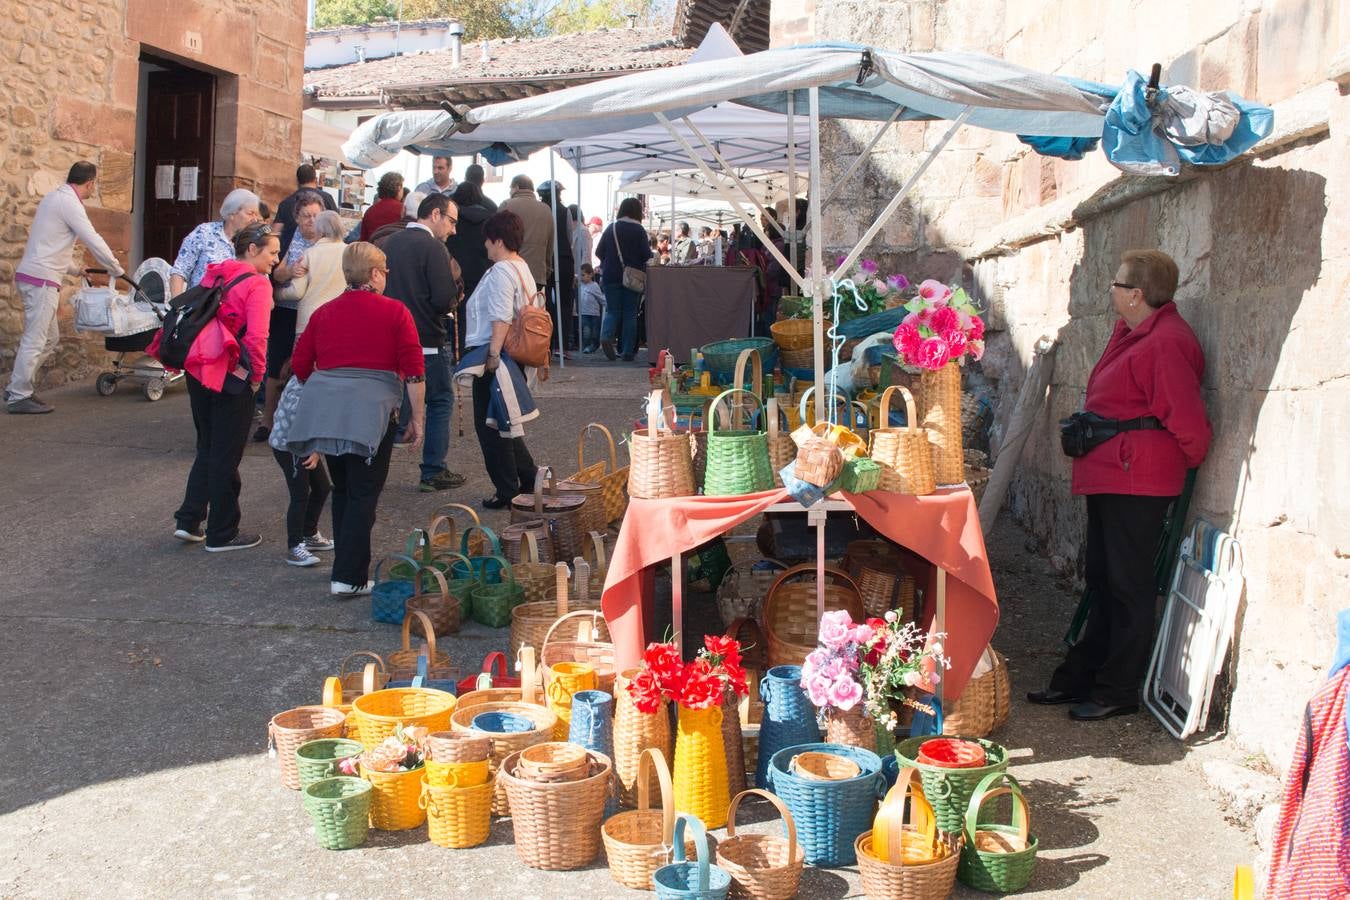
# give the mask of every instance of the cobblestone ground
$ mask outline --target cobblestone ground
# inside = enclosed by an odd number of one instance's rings
[[[619,897],[628,893],[611,881],[601,859],[580,872],[548,873],[523,868],[514,854],[509,820],[495,822],[489,844],[469,851],[446,851],[426,843],[425,832],[375,833],[366,848],[337,854],[317,848],[296,794],[283,789],[265,749],[266,722],[277,711],[318,700],[322,680],[354,649],[391,650],[398,644],[397,629],[371,622],[365,602],[335,603],[326,595],[327,569],[297,570],[282,564],[284,484],[270,453],[252,444],[242,466],[244,525],[264,531],[265,545],[253,551],[215,556],[178,544],[169,534],[191,454],[192,428],[182,384],[151,405],[128,386],[104,399],[87,383],[50,393],[58,412],[46,417],[0,417],[0,457],[6,461],[1,496],[0,684],[4,684],[4,760],[0,773],[0,897],[282,896],[287,897]],[[994,643],[1008,656],[1014,684],[1012,719],[994,738],[1008,746],[1030,803],[1041,854],[1030,892],[1073,897],[1218,897],[1229,892],[1233,867],[1255,853],[1248,834],[1228,823],[1200,772],[1201,761],[1228,753],[1222,741],[1191,748],[1176,744],[1146,715],[1077,726],[1059,709],[1030,708],[1019,695],[1045,681],[1074,598],[1024,546],[1026,537],[1012,522],[1002,520],[988,539],[1004,617]],[[556,375],[539,396],[544,415],[527,437],[537,457],[565,473],[574,470],[578,426],[597,420],[618,431],[638,414],[646,372],[639,367],[579,362]],[[379,513],[375,546],[391,553],[440,501],[475,502],[490,491],[466,420],[467,437],[454,436],[450,466],[471,476],[467,486],[441,497],[416,493],[416,459],[398,451]],[[506,643],[505,633],[473,625],[442,643],[466,667]],[[860,896],[856,870],[806,871],[803,897]]]

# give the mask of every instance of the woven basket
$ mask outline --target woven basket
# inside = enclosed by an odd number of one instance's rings
[[[677,815],[673,836],[674,850],[673,861],[653,872],[652,885],[658,900],[725,900],[731,885],[731,877],[726,871],[711,863],[713,857],[705,827],[697,816],[682,813]],[[697,860],[689,861],[686,850],[689,840],[685,836],[686,832],[691,832]]]
[[[814,352],[812,347],[808,346],[802,348],[789,350],[785,349],[780,349],[780,366],[785,370],[799,372],[812,372],[814,365]]]
[[[603,613],[593,610],[578,610],[560,617],[551,625],[540,648],[540,662],[544,685],[546,689],[553,679],[552,667],[561,662],[585,663],[594,667],[597,678],[596,689],[613,694],[616,673],[615,648],[609,641],[600,639],[604,623]],[[567,639],[565,633],[555,636],[560,625],[570,621],[579,626],[572,633],[575,639]]]
[[[966,844],[960,855],[957,877],[964,883],[979,890],[995,893],[1013,893],[1021,890],[1029,883],[1034,871],[1038,842],[1030,832],[1029,812],[1019,784],[1013,777],[1005,772],[995,772],[983,777],[972,795],[964,821]],[[1012,797],[1012,825],[994,824],[980,821],[981,808],[987,802],[1005,795]]]
[[[838,447],[823,438],[816,437],[807,441],[797,452],[795,470],[795,474],[798,479],[814,486],[824,488],[834,483],[843,470],[844,458]]]
[[[566,563],[558,562],[553,568],[553,585],[549,592],[553,598],[524,603],[512,609],[510,644],[512,654],[518,653],[520,646],[542,647],[548,638],[551,626],[572,611],[599,611],[599,600],[583,602],[572,599]],[[597,631],[596,638],[603,642],[609,641],[609,632],[601,617],[598,621],[592,619]]]
[[[362,778],[339,776],[314,782],[304,789],[303,806],[314,824],[316,837],[321,847],[334,850],[351,849],[363,845],[367,839],[373,786]]]
[[[664,756],[659,749],[649,748],[641,754],[636,809],[619,813],[609,818],[602,826],[602,837],[611,876],[620,884],[635,890],[651,889],[651,879],[656,870],[670,861],[675,819],[671,776]],[[649,784],[654,778],[658,785],[660,807],[651,809]],[[693,843],[686,844],[686,853],[694,853]]]
[[[750,789],[736,794],[732,799],[728,814],[727,837],[717,845],[716,856],[718,865],[732,877],[731,896],[753,898],[757,900],[786,900],[797,895],[805,856],[796,839],[796,825],[790,812],[777,796],[759,789]],[[736,812],[742,800],[751,795],[762,797],[770,802],[783,820],[784,836],[756,833],[735,833]]]
[[[399,624],[406,613],[405,603],[416,592],[412,579],[420,564],[412,555],[393,555],[377,561],[372,573],[371,606],[372,620],[389,624]],[[405,573],[407,577],[396,577],[393,573],[397,569]]]
[[[431,733],[448,729],[456,703],[455,696],[442,691],[423,688],[394,688],[382,690],[357,698],[353,703],[352,718],[357,730],[357,738],[366,749],[372,749],[388,737],[393,736],[398,725],[426,727]]]
[[[350,654],[341,661],[337,677],[341,688],[340,701],[348,705],[358,696],[383,688],[389,679],[387,666],[382,657],[371,650],[362,650]],[[362,668],[354,670],[349,668],[352,661],[360,659],[368,660]],[[325,702],[325,705],[336,705]]]
[[[931,862],[912,865],[899,865],[883,862],[875,854],[872,831],[868,831],[858,837],[855,846],[864,894],[870,898],[886,898],[890,900],[943,900],[951,895],[954,886],[958,864],[964,842],[960,835],[944,835],[940,839],[945,852],[941,858]]]
[[[717,409],[722,402],[734,396],[746,395],[752,398],[757,418],[762,422],[762,407],[758,398],[748,391],[734,389],[724,392],[714,401],[707,420],[707,462],[703,485],[705,496],[736,496],[766,490],[773,486],[773,476],[769,461],[767,432],[751,424],[742,429],[717,430]]]
[[[965,815],[972,795],[981,781],[990,774],[1005,772],[1007,767],[1007,751],[1002,746],[983,739],[972,738],[984,748],[986,755],[986,765],[978,768],[948,768],[928,765],[918,762],[918,748],[932,737],[926,735],[909,738],[896,744],[895,754],[901,766],[912,766],[919,771],[925,795],[933,806],[939,830],[952,834],[961,833],[965,822]]]
[[[556,559],[552,540],[547,523],[543,518],[520,520],[501,529],[499,536],[503,555],[511,564],[516,565],[528,560],[551,565]],[[534,539],[534,549],[532,555],[525,539],[527,534]]]
[[[467,709],[481,704],[506,702],[536,705],[539,698],[537,655],[534,647],[526,645],[517,652],[515,667],[520,677],[513,679],[514,683],[482,687],[476,675],[474,689],[465,691],[458,698],[457,709]]]
[[[770,666],[800,665],[816,647],[818,630],[816,588],[813,577],[808,581],[796,581],[799,577],[817,572],[815,564],[801,564],[788,569],[779,575],[767,593],[763,605],[763,625]],[[843,571],[827,566],[824,575],[834,583],[827,583],[824,592],[825,611],[846,610],[855,622],[864,622],[865,615],[856,585]]]
[[[650,771],[643,774],[642,757],[647,750],[655,750],[664,760],[672,755],[672,739],[667,701],[662,701],[661,708],[654,713],[645,713],[638,710],[628,689],[629,682],[638,675],[639,669],[631,668],[617,674],[615,683],[614,760],[621,801],[626,806],[634,806],[643,790],[662,789],[661,785],[653,783],[656,776]]]
[[[824,319],[820,331],[815,330],[811,319],[784,319],[770,324],[770,332],[773,340],[782,351],[810,351],[818,335],[822,340],[833,324],[829,319]],[[784,365],[790,365],[786,360],[786,352],[783,352]],[[810,369],[810,363],[805,367]]]
[[[478,735],[485,734],[472,728],[472,719],[483,712],[503,712],[528,717],[536,727],[526,732],[488,734],[492,747],[489,763],[491,778],[497,786],[494,793],[492,807],[494,815],[509,815],[509,808],[505,786],[498,777],[503,760],[525,747],[551,740],[557,721],[556,714],[542,706],[517,702],[486,702],[475,704],[467,708],[457,709],[451,719],[451,726],[458,731],[465,731]]]
[[[593,532],[607,530],[608,522],[605,513],[603,490],[602,485],[597,482],[581,482],[567,479],[557,481],[557,490],[562,495],[570,494],[586,498],[586,502],[579,509],[578,520],[583,536],[574,549],[575,554],[579,554],[584,543],[584,535]]]
[[[583,509],[589,502],[585,493],[571,493],[561,491],[550,467],[542,466],[537,471],[533,495],[519,495],[511,500],[511,522],[541,519],[545,521],[553,541],[555,559],[569,560],[582,553],[586,533],[596,527],[604,528],[603,523],[589,521],[591,514]]]
[[[491,751],[491,741],[489,737],[476,733],[448,730],[430,734],[427,740],[430,762],[449,763],[463,763],[489,759]]]
[[[478,514],[471,506],[458,503],[447,503],[437,507],[433,517],[433,523],[441,516],[451,519],[451,527],[448,535],[442,532],[430,536],[430,544],[433,552],[448,550],[454,550],[462,552],[469,556],[485,555],[488,548],[486,537],[482,532],[468,530],[468,525],[457,541],[453,522],[457,511],[466,514],[470,521],[471,526],[482,524]]]
[[[845,567],[857,583],[866,616],[880,618],[889,610],[896,610],[902,619],[911,618],[915,612],[916,580],[902,568],[902,556],[897,548],[885,541],[855,541],[850,543],[845,558]]]
[[[471,538],[477,537],[482,539],[482,547],[480,552],[473,554],[465,552],[453,555],[446,551],[441,553],[431,564],[436,565],[440,557],[451,556],[454,560],[445,571],[451,579],[472,579],[479,584],[496,583],[500,580],[501,567],[507,563],[502,555],[500,541],[494,530],[485,525],[476,524],[468,526],[461,539],[461,545],[467,549],[472,543]]]
[[[728,384],[734,380],[736,364],[744,350],[755,350],[759,354],[762,373],[772,372],[778,361],[778,350],[774,341],[768,338],[751,337],[718,341],[703,345],[700,350],[704,360],[704,367],[711,375],[713,380],[722,384]]]
[[[590,532],[582,558],[587,566],[584,574],[580,565],[576,568],[576,600],[580,603],[592,603],[591,590],[598,587],[602,590],[606,579],[609,561],[605,546],[606,532]],[[597,590],[594,602],[599,603],[600,591]]]
[[[876,751],[876,726],[873,720],[866,715],[862,702],[847,710],[832,708],[827,709],[825,739],[827,743],[845,744],[873,751]]]
[[[881,862],[905,866],[920,865],[942,859],[947,850],[937,829],[933,808],[922,791],[917,770],[908,767],[898,770],[895,784],[887,793],[873,822],[871,853]]]
[[[929,433],[932,440],[936,482],[942,485],[960,484],[964,477],[964,461],[961,416],[961,368],[956,362],[950,362],[937,371],[925,370],[921,376],[922,425]]]
[[[521,589],[524,603],[541,602],[552,596],[555,583],[555,560],[544,560],[544,548],[552,555],[552,540],[538,540],[534,533],[525,533],[521,542],[525,549],[518,559],[513,561],[512,575]],[[517,646],[512,646],[513,653]]]
[[[299,746],[295,752],[295,761],[298,773],[300,789],[303,790],[311,784],[322,779],[340,776],[337,764],[343,760],[359,756],[364,747],[357,741],[339,738],[324,738],[307,742]]]
[[[776,578],[786,565],[776,560],[764,560],[775,565],[777,569],[756,568],[752,565],[739,566],[735,565],[725,573],[717,592],[717,608],[725,627],[739,619],[757,619],[763,599]]]
[[[795,459],[797,448],[790,435],[791,424],[786,412],[780,408],[776,397],[767,400],[766,407],[767,440],[770,465],[774,480],[774,486],[783,487],[781,470]],[[780,426],[784,424],[788,426],[786,431]]]
[[[992,469],[983,467],[972,466],[967,464],[964,470],[964,480],[971,490],[976,506],[980,503],[992,474]]]
[[[663,499],[697,494],[689,435],[674,431],[675,408],[669,404],[669,395],[662,390],[653,392],[648,401],[647,427],[634,429],[630,436],[630,463],[628,483],[629,497],[645,499]]]
[[[769,767],[771,790],[781,798],[794,816],[807,863],[824,868],[853,864],[856,860],[854,842],[859,835],[871,827],[876,802],[885,785],[881,770],[881,759],[875,754],[859,748],[833,744],[806,744],[780,750],[771,758]],[[801,777],[790,770],[793,758],[806,752],[822,752],[846,758],[858,766],[859,774],[851,778],[839,780],[822,780]]]
[[[498,558],[501,563],[501,580],[497,583],[482,583],[474,590],[473,615],[474,621],[491,628],[500,628],[509,625],[511,621],[512,609],[525,601],[524,589],[515,580],[513,567],[503,558]]]
[[[386,658],[390,669],[391,682],[410,681],[419,674],[418,656],[426,656],[428,663],[425,677],[434,681],[456,681],[459,676],[458,670],[454,667],[448,654],[436,648],[436,629],[427,615],[414,609],[406,615],[403,621],[401,649],[389,653]],[[412,647],[412,623],[418,622],[426,643],[424,647]]]
[[[548,783],[558,783],[581,780],[590,775],[590,760],[584,747],[565,741],[555,741],[533,745],[520,751],[515,776],[525,780]]]
[[[433,633],[442,635],[456,633],[461,629],[461,605],[459,600],[451,594],[447,582],[441,572],[431,567],[423,567],[419,569],[418,587],[424,573],[434,578],[433,590],[425,592],[420,591],[408,599],[405,607],[408,613],[421,612],[432,625]],[[421,624],[423,620],[419,617],[412,617],[411,633],[425,638],[429,637]]]
[[[611,761],[605,755],[591,751],[590,755],[595,764],[594,774],[581,780],[558,783],[531,782],[516,776],[519,754],[514,753],[504,759],[497,778],[507,792],[517,854],[523,864],[532,868],[548,870],[570,870],[584,867],[594,860],[601,847],[601,824],[612,771]]]
[[[447,848],[465,848],[477,846],[486,842],[490,834],[492,800],[494,787],[490,782],[468,787],[445,787],[433,786],[424,778],[421,783],[420,806],[425,811],[430,843]]]
[[[598,484],[601,490],[604,521],[605,525],[623,517],[627,504],[627,494],[628,466],[620,467],[616,445],[612,434],[606,426],[594,422],[587,425],[579,434],[577,446],[577,472],[568,477],[567,481]],[[609,455],[608,463],[601,461],[589,464],[585,462],[584,451],[586,438],[594,430],[604,435],[608,445]]]
[[[424,764],[427,782],[436,787],[472,787],[489,783],[490,767],[488,757],[477,760],[457,762],[442,762],[427,760]]]
[[[984,737],[1006,721],[1010,710],[1010,683],[1006,659],[991,647],[987,648],[958,700],[953,703],[948,711],[944,709],[943,734]]]
[[[296,751],[305,743],[324,738],[341,738],[343,734],[346,716],[336,708],[325,706],[302,706],[279,713],[270,720],[268,726],[268,748],[275,748],[279,764],[282,784],[289,789],[298,790],[302,787],[296,761]]]
[[[723,741],[723,750],[726,762],[728,791],[731,797],[747,788],[745,755],[740,714],[740,697],[733,691],[728,688],[724,693],[721,726]]]
[[[788,772],[806,780],[833,781],[843,781],[858,777],[861,773],[861,767],[851,759],[837,754],[818,751],[808,751],[793,756],[788,765]]]
[[[425,774],[421,767],[403,772],[381,772],[370,770],[363,763],[360,768],[361,776],[372,784],[372,798],[370,812],[370,825],[375,829],[389,831],[401,831],[419,827],[426,821],[426,811],[420,803],[421,784]]]
[[[584,662],[559,661],[550,667],[548,680],[544,686],[550,709],[559,717],[554,736],[555,741],[566,741],[570,730],[572,699],[575,694],[582,691],[597,691],[597,679],[594,665]]]
[[[894,427],[884,424],[870,432],[869,456],[882,467],[880,490],[910,495],[925,495],[933,493],[936,487],[933,450],[928,429],[918,426],[919,419],[913,396],[905,387],[893,386],[887,388],[881,396],[881,423],[888,423],[890,397],[898,391],[905,399],[907,414],[906,427]]]

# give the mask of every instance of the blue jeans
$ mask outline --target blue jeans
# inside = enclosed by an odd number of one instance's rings
[[[622,339],[620,343],[620,354],[624,356],[634,356],[637,346],[637,319],[642,294],[625,288],[622,284],[608,284],[603,286],[606,302],[605,313],[602,328],[602,339],[615,339],[619,334],[620,323],[622,326]]]
[[[594,350],[598,345],[601,316],[585,314],[580,316],[581,330],[582,337],[581,341],[583,350]]]
[[[446,469],[445,462],[450,442],[450,425],[453,409],[453,388],[451,378],[452,370],[450,352],[446,347],[441,347],[435,355],[424,355],[425,370],[425,431],[420,476],[421,480],[427,481]],[[403,403],[399,418],[399,430],[405,429],[411,417],[410,400],[405,386]]]

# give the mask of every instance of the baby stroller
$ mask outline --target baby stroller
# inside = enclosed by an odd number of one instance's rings
[[[143,380],[143,393],[148,401],[157,401],[162,397],[167,386],[183,379],[183,372],[168,370],[157,360],[144,353],[156,334],[168,308],[170,265],[163,259],[151,258],[145,260],[130,278],[120,276],[132,286],[131,297],[121,297],[111,288],[82,288],[76,297],[77,311],[76,330],[95,330],[105,333],[105,349],[114,355],[112,370],[100,373],[95,384],[98,394],[105,397],[114,394],[120,382],[128,377]],[[124,319],[114,315],[103,321],[81,325],[82,301],[88,300],[86,292],[111,291],[115,296],[104,301],[130,308]]]

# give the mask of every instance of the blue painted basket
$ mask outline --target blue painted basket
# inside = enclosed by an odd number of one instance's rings
[[[728,897],[732,878],[727,871],[711,863],[712,856],[703,824],[697,817],[682,813],[677,815],[672,840],[674,851],[673,862],[657,869],[651,878],[657,900],[723,900]],[[687,860],[685,846],[685,829],[691,832],[697,853],[696,861]]]
[[[871,829],[877,802],[884,795],[885,784],[880,757],[870,751],[842,744],[814,743],[785,748],[774,754],[770,762],[771,789],[782,799],[796,822],[799,843],[804,847],[806,863],[823,868],[856,864],[855,841],[859,835]],[[835,780],[821,780],[801,776],[791,771],[791,762],[798,755],[807,752],[825,753],[846,758],[858,766],[861,772],[852,778]]]
[[[471,727],[476,730],[489,733],[506,734],[515,734],[533,731],[537,727],[535,722],[525,716],[504,712],[485,712],[473,717]]]
[[[416,593],[412,579],[392,578],[382,578],[382,570],[388,562],[391,569],[400,566],[407,566],[409,571],[415,573],[420,566],[413,558],[399,554],[382,559],[376,565],[373,574],[374,585],[371,591],[371,614],[374,621],[397,625],[401,625],[406,614],[406,602]]]
[[[759,788],[769,789],[768,773],[770,760],[773,754],[786,747],[816,742],[822,739],[814,708],[800,684],[801,666],[785,665],[769,668],[760,683],[760,692],[764,705],[760,726],[755,784]]]

